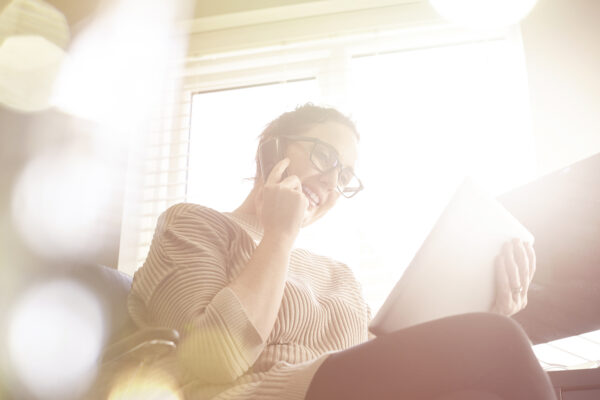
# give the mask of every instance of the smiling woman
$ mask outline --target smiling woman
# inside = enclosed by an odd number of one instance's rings
[[[320,218],[335,205],[340,193],[346,197],[352,197],[362,189],[362,185],[352,170],[358,158],[358,142],[359,136],[353,122],[334,109],[307,105],[292,112],[285,113],[269,124],[260,137],[257,159],[257,176],[263,184],[270,184],[268,172],[261,163],[261,159],[274,157],[263,153],[269,149],[264,145],[273,140],[277,141],[279,149],[274,161],[278,162],[285,158],[289,158],[289,168],[285,171],[285,175],[296,175],[300,180],[302,190],[309,202],[303,222],[303,226],[309,225]],[[240,211],[249,212],[249,200],[254,201],[252,193],[248,200],[240,207]],[[255,189],[260,190],[260,186],[255,185]]]
[[[443,398],[470,399],[473,394],[495,398],[540,400],[554,398],[548,379],[541,369],[522,330],[506,317],[488,313],[449,318],[375,337],[367,331],[371,314],[358,282],[346,264],[294,247],[301,229],[324,217],[348,188],[358,156],[358,133],[351,120],[335,109],[307,104],[282,115],[267,125],[261,136],[261,144],[274,140],[282,141],[273,167],[266,174],[259,165],[268,157],[258,151],[257,180],[242,205],[232,212],[223,213],[193,203],[182,203],[169,208],[159,220],[147,259],[134,277],[129,303],[130,314],[139,326],[163,326],[178,330],[181,337],[176,353],[169,354],[160,364],[169,374],[176,377],[188,396],[195,398],[244,399],[350,399]],[[532,261],[523,250],[514,254],[507,264],[514,273],[527,271]],[[459,369],[455,365],[458,358],[462,361]]]
[[[275,147],[279,148],[278,142],[298,142],[310,146],[305,148],[314,167],[320,172],[327,173],[333,170],[338,170],[337,189],[344,197],[351,198],[364,188],[362,184],[355,174],[352,167],[345,166],[339,161],[337,149],[326,142],[317,138],[313,138],[308,136],[287,136],[268,140],[277,142]],[[261,160],[258,161],[261,167],[261,177],[266,177],[268,174]],[[261,149],[267,144],[263,142]]]

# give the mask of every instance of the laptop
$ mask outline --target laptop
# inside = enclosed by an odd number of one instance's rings
[[[495,297],[495,273],[494,260],[501,250],[504,243],[514,238],[533,243],[534,239],[532,234],[495,199],[489,195],[470,179],[466,179],[458,188],[413,259],[370,324],[369,329],[376,335],[387,333],[436,319],[464,313],[490,311]]]

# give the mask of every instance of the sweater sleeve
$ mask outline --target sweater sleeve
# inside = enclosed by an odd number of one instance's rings
[[[249,319],[243,306],[235,294],[228,286],[232,273],[229,269],[229,260],[240,245],[231,226],[227,224],[226,217],[213,210],[198,206],[189,205],[170,210],[155,234],[146,267],[153,269],[167,269],[161,273],[148,297],[146,314],[150,324],[173,327],[179,330],[181,337],[177,352],[181,363],[201,381],[209,383],[225,383],[233,381],[245,373],[257,359],[264,347],[264,341]]]

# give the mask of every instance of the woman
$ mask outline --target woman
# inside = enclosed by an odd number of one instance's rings
[[[170,208],[160,218],[146,263],[135,275],[129,302],[131,316],[139,326],[156,325],[178,329],[182,337],[176,353],[162,360],[161,368],[177,376],[188,399],[361,399],[466,398],[470,395],[512,399],[553,399],[549,382],[536,360],[522,331],[507,318],[489,314],[467,315],[428,323],[369,340],[368,325],[370,313],[361,295],[360,287],[349,268],[341,263],[292,247],[300,229],[327,214],[342,194],[350,198],[363,187],[352,171],[357,159],[358,133],[350,120],[334,109],[318,107],[309,104],[284,114],[269,124],[260,137],[256,184],[242,205],[232,213],[221,213],[195,204],[180,204]],[[525,306],[527,289],[536,265],[532,246],[516,242],[507,245],[498,259],[498,294],[494,308],[507,316]],[[264,158],[276,142],[281,158],[269,172]]]

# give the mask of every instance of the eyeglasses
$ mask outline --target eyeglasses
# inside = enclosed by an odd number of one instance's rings
[[[349,198],[353,197],[364,188],[362,183],[356,175],[351,167],[343,167],[339,160],[339,155],[336,149],[332,146],[316,138],[304,136],[293,136],[282,136],[279,138],[296,142],[307,142],[312,144],[310,150],[310,160],[318,171],[324,174],[329,172],[334,169],[338,169],[338,174],[337,189],[344,197]]]

